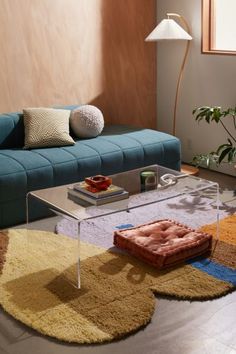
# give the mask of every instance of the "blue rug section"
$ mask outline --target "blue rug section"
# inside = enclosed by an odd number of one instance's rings
[[[232,285],[236,286],[236,270],[227,267],[209,260],[210,259],[204,259],[199,261],[188,260],[187,263],[200,270],[220,280],[231,283]]]
[[[122,230],[120,229],[125,229],[130,228],[135,226],[132,224],[120,224],[122,225],[115,226],[115,228],[119,229]]]

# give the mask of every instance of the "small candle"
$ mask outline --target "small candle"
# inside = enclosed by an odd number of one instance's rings
[[[155,171],[147,170],[146,171],[142,171],[140,174],[141,186],[141,192],[155,189],[157,184],[156,172]]]

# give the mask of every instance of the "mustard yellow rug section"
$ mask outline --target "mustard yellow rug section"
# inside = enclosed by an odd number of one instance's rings
[[[213,248],[214,252],[212,252],[211,260],[215,261],[221,264],[231,268],[236,269],[236,215],[231,215],[219,221],[219,240],[214,242],[213,243]],[[206,225],[201,228],[201,231],[206,232],[212,235],[216,240],[216,227],[215,223]]]
[[[168,295],[183,299],[198,300],[210,299],[221,296],[233,290],[233,285],[215,278],[189,265],[183,265],[168,270],[160,271],[141,262],[132,257],[110,252],[90,244],[81,244],[81,289],[77,289],[70,284],[76,280],[78,242],[74,240],[48,232],[12,229],[8,231],[8,243],[0,278],[0,305],[12,316],[43,334],[68,342],[87,343],[97,343],[117,339],[139,329],[150,321],[155,307],[155,298],[153,293]]]
[[[220,220],[219,224],[220,234],[220,238],[219,236],[220,241],[223,241],[230,244],[236,245],[236,214],[227,217],[221,220]],[[200,231],[206,232],[216,237],[216,227],[215,223],[207,225],[201,227]]]
[[[113,340],[136,330],[149,322],[154,311],[155,301],[154,295],[139,280],[139,275],[129,273],[130,265],[127,261],[123,261],[99,248],[89,244],[81,245],[81,272],[82,288],[78,290],[68,282],[76,280],[77,242],[66,237],[47,232],[19,230],[10,230],[8,234],[9,240],[5,262],[0,279],[0,302],[3,308],[18,320],[42,333],[65,341],[81,343],[93,343]]]

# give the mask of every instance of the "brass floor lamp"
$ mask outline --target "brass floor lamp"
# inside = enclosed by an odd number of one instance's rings
[[[163,19],[148,36],[144,41],[153,41],[176,40],[187,40],[186,47],[184,57],[181,65],[177,83],[175,98],[174,107],[174,111],[172,125],[172,134],[176,137],[176,123],[178,103],[179,93],[184,69],[189,51],[190,45],[190,41],[192,40],[191,31],[186,19],[182,16],[176,13],[167,13],[167,19]],[[182,171],[187,173],[196,174],[198,173],[198,169],[190,166],[187,169],[187,164],[184,168],[182,165]],[[179,24],[169,17],[174,17],[178,18],[180,22],[182,22],[185,28],[184,30]]]

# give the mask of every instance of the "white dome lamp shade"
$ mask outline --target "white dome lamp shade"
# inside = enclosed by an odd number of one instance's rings
[[[192,37],[179,25],[172,19],[167,18],[169,19],[163,19],[156,27],[148,36],[145,40],[148,41],[170,40],[192,40]]]

